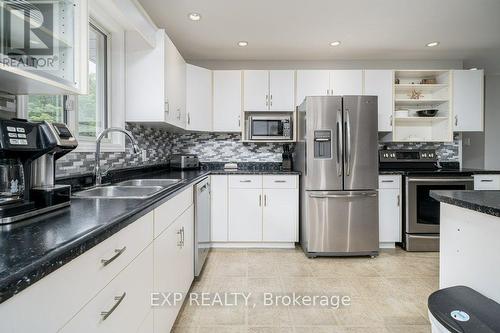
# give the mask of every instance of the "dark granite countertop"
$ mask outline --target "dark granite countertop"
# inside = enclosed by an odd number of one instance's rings
[[[427,170],[379,170],[379,175],[404,175],[408,176],[413,175],[427,175],[431,174],[446,175],[452,175],[471,176],[477,174],[500,174],[500,170],[473,169],[471,168],[462,168],[458,169],[449,169]]]
[[[474,191],[468,190],[470,191],[431,191],[430,196],[441,202],[465,208],[493,216],[500,217],[500,191],[488,191],[478,190]]]
[[[210,174],[299,174],[298,172],[277,170],[240,170],[227,172],[213,167],[214,170],[158,171],[151,173],[138,173],[134,178],[127,174],[127,179],[136,178],[180,178],[184,181],[151,199],[90,199],[72,198],[71,206],[40,217],[13,224],[0,227],[0,303],[11,297],[106,239],[162,204],[188,186]],[[121,179],[117,176],[116,181]]]

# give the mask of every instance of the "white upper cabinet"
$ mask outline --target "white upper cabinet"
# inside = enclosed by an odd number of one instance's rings
[[[156,36],[156,46],[152,48],[144,47],[144,39],[136,32],[126,32],[126,121],[144,122],[167,123],[184,129],[186,125],[186,63],[170,39],[163,30],[158,30]]]
[[[330,70],[297,70],[297,89],[296,106],[300,105],[304,100],[306,96],[324,96],[330,94]]]
[[[378,96],[378,130],[381,132],[392,132],[393,116],[393,88],[394,74],[392,70],[365,70],[364,77],[364,95],[373,95]]]
[[[213,73],[213,131],[228,132],[237,132],[241,131],[241,111],[242,105],[241,82],[241,76],[242,72],[239,70],[215,70]]]
[[[294,101],[295,79],[295,71],[291,70],[273,70],[269,72],[269,111],[294,111]]]
[[[484,127],[484,70],[452,70],[452,88],[453,94],[452,105],[454,117],[453,121],[454,127],[454,131],[464,132],[471,131],[483,131]]]
[[[244,73],[244,111],[263,111],[268,110],[269,106],[269,72],[265,70],[245,70]]]
[[[330,77],[331,79],[331,88],[333,91],[333,95],[363,95],[363,70],[333,70]]]
[[[246,70],[244,73],[244,90],[243,103],[245,111],[293,111],[294,107],[295,73],[293,70],[275,70],[271,71],[263,70]]]
[[[212,71],[204,68],[188,64],[187,67],[187,73],[186,102],[187,118],[186,129],[200,131],[212,131]]]
[[[88,89],[88,5],[87,0],[64,1],[42,1],[2,1],[0,12],[2,19],[10,21],[10,32],[2,31],[2,47],[0,47],[0,90],[14,94],[86,94]],[[30,30],[26,30],[32,23]]]

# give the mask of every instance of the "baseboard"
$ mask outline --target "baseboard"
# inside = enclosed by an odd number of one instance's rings
[[[395,242],[380,242],[379,244],[379,248],[384,249],[393,249],[397,246],[395,246]]]
[[[211,246],[213,248],[279,248],[283,249],[290,248],[295,248],[295,242],[219,242],[216,243],[212,243]]]

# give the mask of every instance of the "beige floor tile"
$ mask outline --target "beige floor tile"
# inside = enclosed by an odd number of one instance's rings
[[[334,314],[336,310],[323,308],[311,307],[293,307],[289,309],[290,311],[290,315],[292,319],[292,323],[296,326],[335,326],[339,324]]]
[[[387,331],[390,333],[431,333],[431,329],[430,325],[412,325],[408,326],[390,326],[386,327]]]
[[[261,327],[250,326],[247,330],[248,333],[292,333],[294,332],[293,327]]]
[[[251,277],[276,277],[280,276],[277,263],[273,262],[258,262],[250,261],[248,264],[248,276]]]
[[[220,326],[200,326],[198,329],[197,333],[244,333],[247,331],[246,330],[245,326],[222,326],[218,325]]]
[[[247,280],[247,285],[248,291],[253,293],[276,292],[282,292],[283,290],[279,277],[268,277],[270,278],[262,277],[249,277]]]

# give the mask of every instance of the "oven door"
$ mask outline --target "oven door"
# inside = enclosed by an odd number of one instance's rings
[[[254,117],[251,121],[251,139],[254,140],[277,139],[284,139],[283,123],[282,119],[256,119]]]
[[[470,177],[455,177],[451,178],[441,177],[408,177],[406,180],[406,233],[438,234],[440,221],[440,203],[436,200],[430,197],[430,191],[435,190],[469,190],[473,189],[473,179]]]

